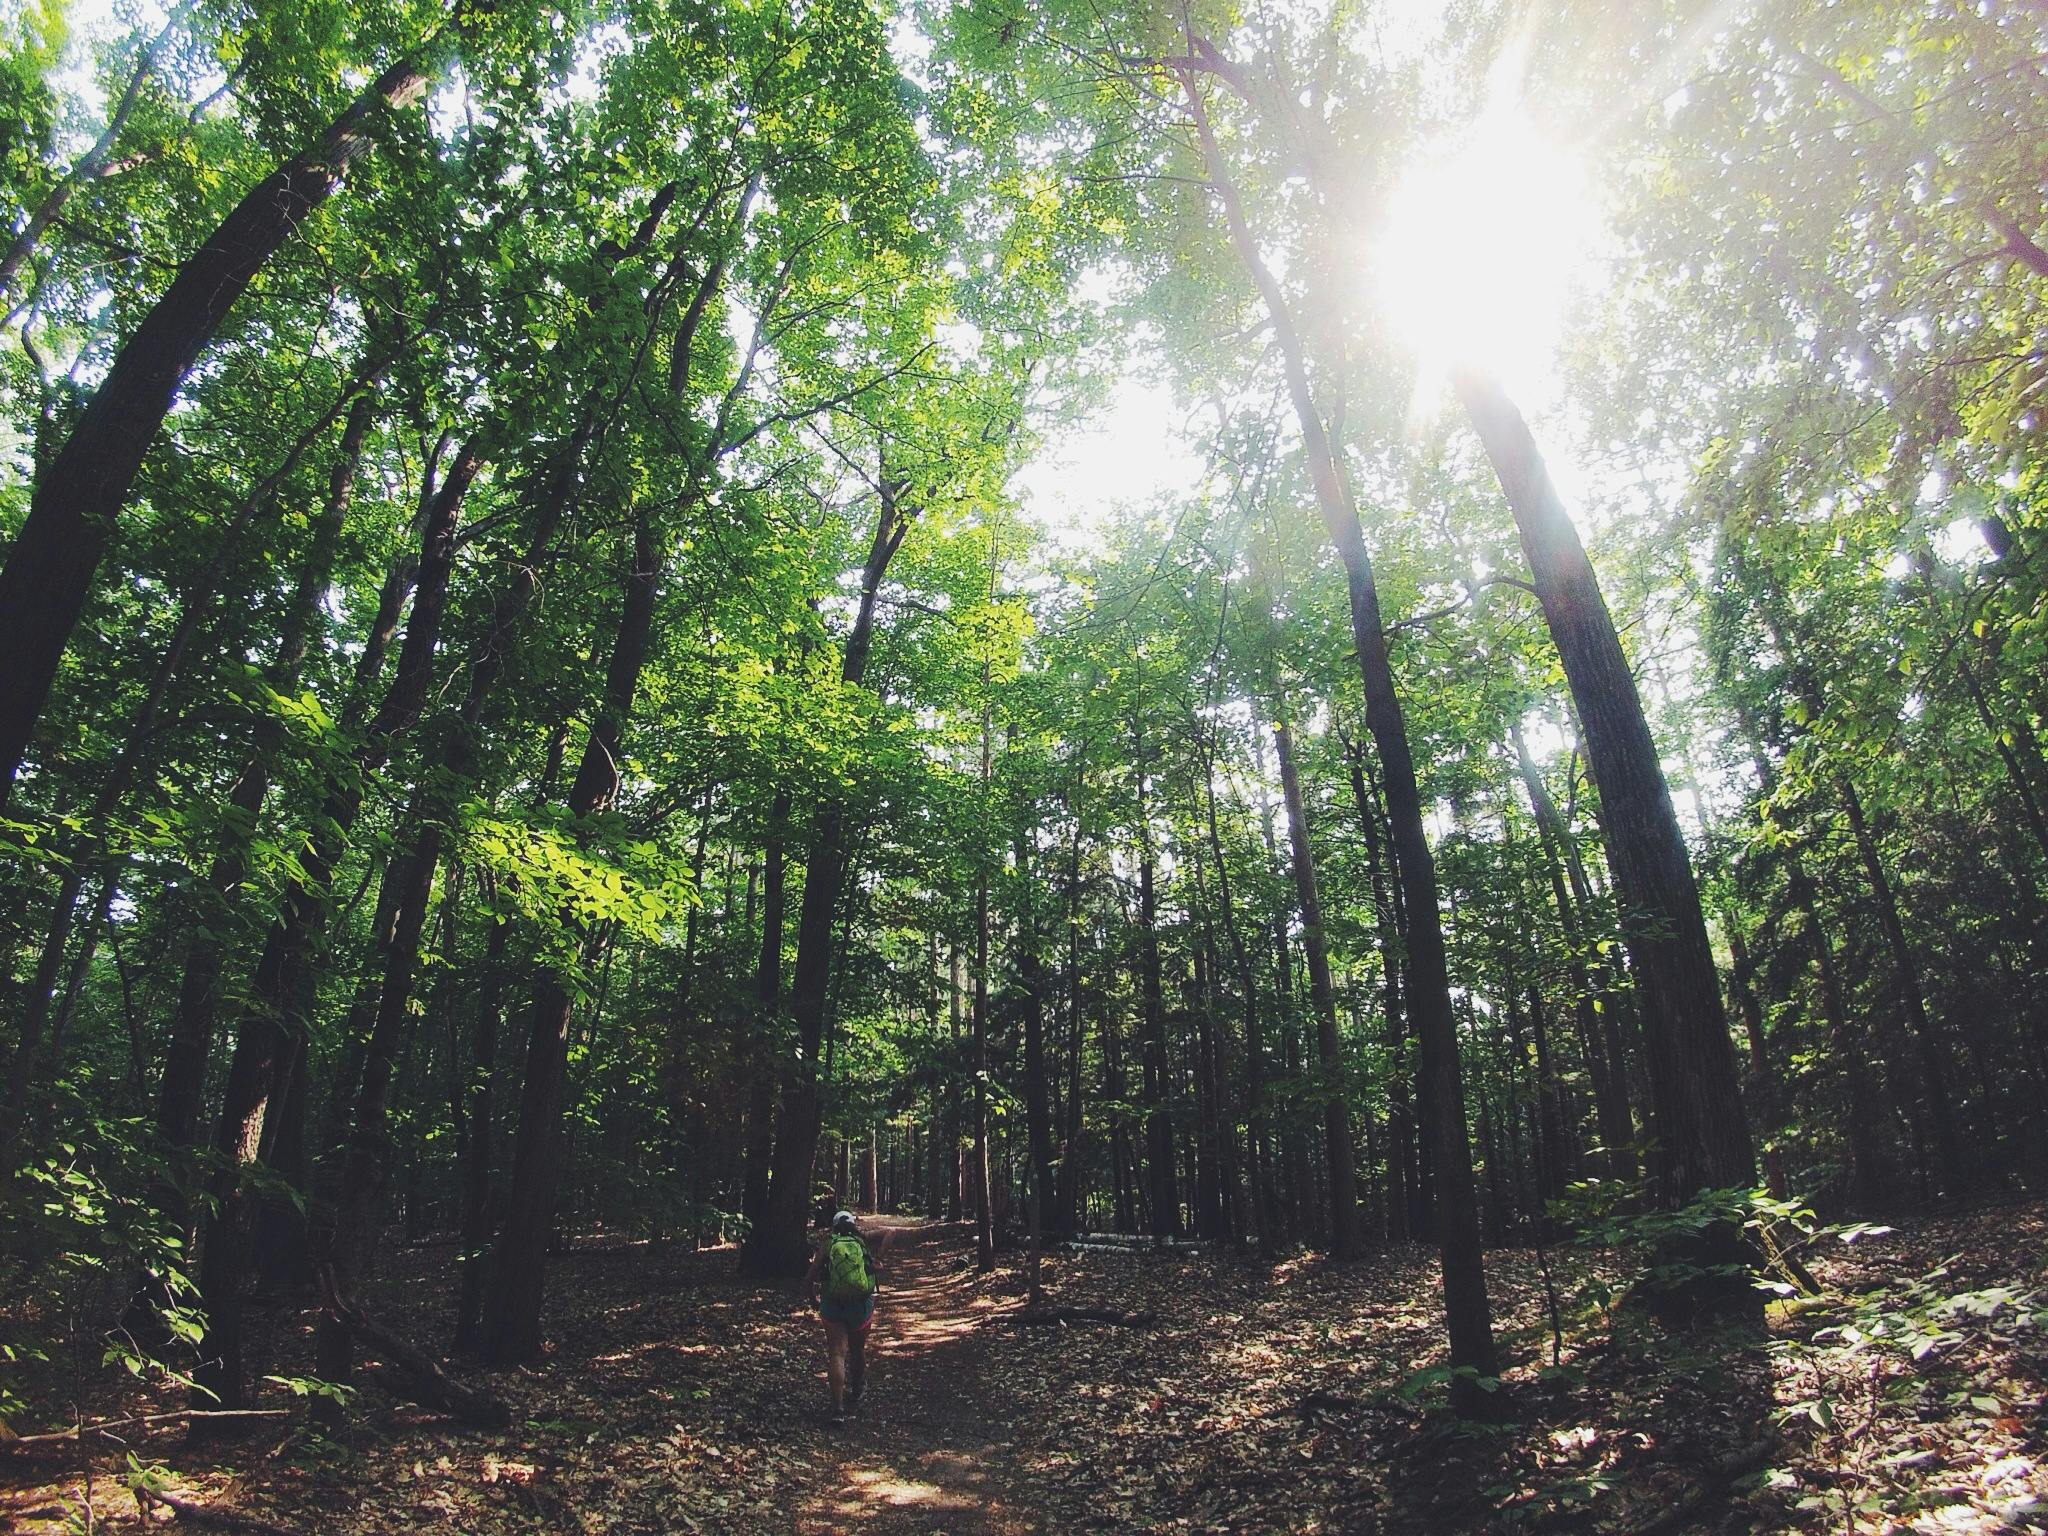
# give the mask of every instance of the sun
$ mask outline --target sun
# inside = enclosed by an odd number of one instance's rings
[[[1592,253],[1600,221],[1581,159],[1546,137],[1520,108],[1491,109],[1461,134],[1424,151],[1403,173],[1387,205],[1385,220],[1367,255],[1367,276],[1381,310],[1417,360],[1424,384],[1432,389],[1456,367],[1477,367],[1494,374],[1515,394],[1545,395],[1568,309],[1592,278]]]

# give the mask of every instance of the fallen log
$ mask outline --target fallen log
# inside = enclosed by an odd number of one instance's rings
[[[1153,1252],[1192,1253],[1204,1251],[1209,1245],[1206,1239],[1190,1239],[1123,1234],[1085,1234],[1063,1240],[1060,1246],[1079,1251],[1116,1252],[1138,1254]]]
[[[1066,1306],[1026,1307],[1012,1315],[1015,1323],[1026,1326],[1063,1325],[1072,1323],[1089,1322],[1136,1328],[1149,1328],[1157,1325],[1156,1313],[1150,1311],[1126,1312],[1106,1307]]]
[[[1684,1529],[1694,1522],[1702,1510],[1726,1495],[1731,1485],[1741,1477],[1764,1466],[1783,1445],[1782,1438],[1774,1433],[1712,1460],[1702,1468],[1702,1481],[1687,1494],[1679,1498],[1653,1519],[1635,1529],[1629,1536],[1661,1536]]]
[[[249,1536],[302,1536],[295,1528],[281,1525],[228,1508],[202,1505],[155,1490],[138,1482],[133,1488],[139,1503],[159,1505],[171,1511],[178,1520],[207,1528],[245,1533]]]
[[[372,1349],[394,1368],[379,1380],[397,1395],[480,1428],[506,1428],[512,1421],[512,1409],[504,1399],[456,1379],[428,1353],[365,1311],[358,1302],[343,1295],[335,1284],[332,1268],[323,1267],[319,1278],[327,1311],[361,1342]]]
[[[109,1433],[115,1430],[166,1422],[216,1420],[232,1420],[288,1417],[289,1409],[247,1410],[217,1410],[183,1409],[171,1411],[137,1415],[95,1423],[79,1425],[69,1429],[24,1435],[0,1434],[0,1451],[27,1449],[83,1440],[83,1436]]]

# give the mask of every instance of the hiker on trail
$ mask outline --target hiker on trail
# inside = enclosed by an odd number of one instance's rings
[[[835,1421],[843,1422],[848,1410],[858,1411],[865,1385],[865,1344],[873,1319],[879,1280],[878,1254],[868,1246],[851,1211],[841,1210],[834,1215],[829,1229],[819,1244],[805,1278],[810,1301],[818,1308],[826,1333],[828,1378]],[[895,1233],[885,1229],[880,1247],[884,1253]]]

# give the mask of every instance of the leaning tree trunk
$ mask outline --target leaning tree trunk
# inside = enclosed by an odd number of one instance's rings
[[[1381,760],[1397,870],[1409,910],[1410,1010],[1420,1047],[1431,1121],[1436,1217],[1451,1365],[1490,1377],[1496,1365],[1434,863],[1368,550],[1312,390],[1303,346],[1284,293],[1260,252],[1191,72],[1183,67],[1180,76],[1213,186],[1222,202],[1234,247],[1261,295],[1275,334],[1320,513],[1346,574],[1354,643],[1365,698],[1367,724]],[[1463,1413],[1485,1408],[1485,1394],[1465,1375],[1454,1380],[1453,1403]]]
[[[52,685],[65,647],[86,605],[96,570],[114,535],[116,519],[180,384],[253,276],[340,184],[350,167],[373,147],[372,128],[378,117],[423,95],[433,67],[425,51],[400,59],[369,85],[307,152],[285,163],[248,193],[183,266],[122,348],[63,448],[39,475],[29,514],[0,569],[0,653],[11,660],[0,672],[0,804],[4,804]]]
[[[1607,834],[1607,854],[1624,917],[1628,950],[1653,1026],[1647,1033],[1661,1200],[1675,1207],[1704,1189],[1747,1186],[1756,1174],[1752,1146],[1717,974],[1690,860],[1637,688],[1592,567],[1524,420],[1495,380],[1464,370],[1456,384],[1505,492],[1543,610],[1576,703]]]

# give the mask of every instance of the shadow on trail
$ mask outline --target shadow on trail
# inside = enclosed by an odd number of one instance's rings
[[[839,1437],[820,1461],[820,1476],[799,1508],[796,1530],[809,1536],[840,1532],[940,1532],[1005,1536],[1042,1529],[1014,1491],[1021,1478],[1002,1389],[988,1377],[983,1325],[1002,1310],[975,1296],[960,1228],[882,1221],[898,1233],[883,1262],[883,1288],[869,1345],[868,1388],[862,1414],[831,1433]],[[818,1365],[818,1415],[824,1415],[823,1340],[814,1323]]]

